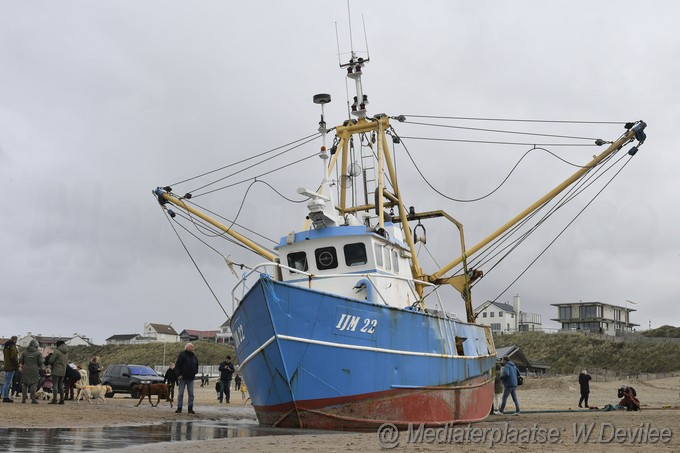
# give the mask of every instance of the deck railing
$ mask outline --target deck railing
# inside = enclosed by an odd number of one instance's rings
[[[286,270],[307,277],[311,289],[314,281],[333,279],[366,279],[369,283],[373,292],[378,296],[375,302],[380,301],[384,304],[390,306],[386,301],[385,297],[376,284],[375,278],[386,279],[390,279],[407,282],[410,290],[414,298],[414,303],[417,299],[416,284],[422,285],[433,290],[424,297],[428,298],[431,294],[435,294],[437,311],[441,313],[446,317],[454,317],[451,314],[445,311],[438,291],[439,287],[432,283],[401,276],[393,275],[370,273],[330,274],[322,274],[318,275],[299,270],[279,263],[265,262],[257,265],[252,269],[243,275],[232,291],[232,312],[234,312],[248,290],[247,281],[253,274],[260,274],[264,273],[261,269],[273,268]],[[240,297],[236,296],[240,291]]]

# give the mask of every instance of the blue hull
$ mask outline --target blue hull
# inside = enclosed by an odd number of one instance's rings
[[[493,369],[495,365],[495,353],[489,332],[483,327],[415,311],[398,309],[341,297],[272,280],[263,275],[246,295],[232,317],[231,328],[237,345],[236,352],[249,393],[261,423],[267,425],[347,429],[366,428],[388,421],[399,424],[416,423],[440,424],[481,420],[489,413],[493,395]],[[456,337],[462,344],[456,350]]]

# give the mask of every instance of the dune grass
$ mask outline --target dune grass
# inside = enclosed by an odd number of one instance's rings
[[[518,345],[529,360],[545,362],[551,366],[551,372],[560,373],[571,373],[580,368],[600,368],[622,373],[665,373],[680,369],[680,343],[615,342],[596,336],[573,333],[557,333],[528,332],[495,336],[496,347]]]
[[[152,366],[166,364],[175,360],[185,345],[184,341],[176,343],[153,343],[134,345],[79,346],[69,348],[69,361],[73,363],[87,365],[93,356],[99,356],[103,367],[113,364],[135,364]],[[235,356],[233,346],[203,341],[194,341],[195,351],[201,365],[217,365],[224,360],[227,355]],[[165,349],[165,361],[164,358],[164,347]]]

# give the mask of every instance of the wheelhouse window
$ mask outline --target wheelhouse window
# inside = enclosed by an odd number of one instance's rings
[[[383,248],[384,252],[384,259],[385,269],[389,271],[391,270],[390,253],[390,251],[387,247]]]
[[[295,269],[306,272],[308,269],[308,263],[307,259],[306,252],[294,252],[288,254],[287,257],[288,266]]]
[[[397,274],[399,271],[399,259],[398,255],[396,251],[392,251],[392,262],[394,270]]]
[[[380,244],[376,243],[374,245],[374,252],[376,260],[376,265],[377,267],[381,267],[383,266],[383,262],[382,247]]]
[[[356,243],[352,244],[347,244],[343,246],[344,252],[346,266],[350,267],[359,266],[367,264],[367,256],[366,249],[364,243]]]
[[[337,255],[335,247],[324,247],[315,250],[316,265],[318,270],[324,270],[333,269],[337,268],[338,264]]]

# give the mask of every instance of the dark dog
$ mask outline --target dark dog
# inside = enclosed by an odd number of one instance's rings
[[[136,385],[134,390],[140,394],[140,398],[139,401],[135,407],[139,406],[143,400],[145,396],[148,396],[149,401],[152,407],[157,407],[162,397],[163,398],[170,403],[170,407],[173,408],[173,400],[169,396],[169,392],[168,385],[163,383],[156,383],[154,384],[140,384]],[[152,394],[157,396],[157,401],[155,405],[152,402],[151,398]]]

